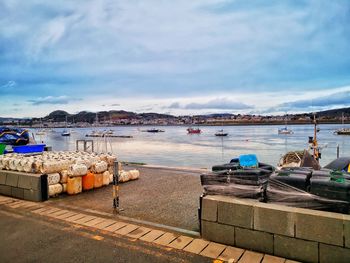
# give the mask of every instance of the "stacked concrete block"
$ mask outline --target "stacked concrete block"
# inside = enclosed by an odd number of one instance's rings
[[[346,215],[305,209],[288,207],[280,205],[262,203],[253,200],[219,196],[204,196],[201,202],[201,231],[202,237],[208,240],[257,251],[304,262],[350,262],[350,215]]]
[[[15,197],[21,199],[32,201],[44,201],[48,199],[48,194],[47,175],[27,173],[11,171],[4,170],[0,170],[0,194]]]

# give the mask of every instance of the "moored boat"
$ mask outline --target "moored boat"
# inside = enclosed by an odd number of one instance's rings
[[[187,129],[188,134],[200,134],[201,132],[202,131],[198,128],[194,128],[190,127]]]
[[[228,135],[228,134],[226,131],[225,133],[223,129],[220,130],[215,133],[215,136],[223,137]]]

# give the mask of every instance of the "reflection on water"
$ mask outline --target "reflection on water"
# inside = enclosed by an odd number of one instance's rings
[[[254,153],[258,155],[259,160],[275,165],[285,152],[293,150],[301,150],[307,147],[308,136],[313,136],[313,125],[289,125],[295,133],[291,135],[278,135],[278,126],[265,125],[267,126],[228,126],[224,128],[230,135],[226,137],[214,137],[215,132],[222,127],[205,126],[201,128],[203,133],[188,135],[185,126],[176,126],[156,127],[166,131],[162,133],[151,133],[141,132],[141,127],[113,127],[115,135],[130,135],[134,138],[88,138],[84,136],[91,132],[90,128],[75,129],[69,138],[61,136],[62,129],[57,129],[42,136],[36,136],[37,141],[43,141],[48,145],[52,146],[53,150],[75,150],[77,139],[94,139],[96,151],[111,151],[118,155],[120,160],[135,162],[144,162],[150,164],[177,166],[209,167],[215,164],[227,162],[232,158],[241,154]],[[336,145],[340,144],[340,156],[350,155],[349,144],[350,137],[332,134],[342,125],[320,125],[321,130],[318,134],[319,143],[325,147],[322,151],[321,165],[325,165],[336,157]],[[100,128],[101,132],[107,128]]]

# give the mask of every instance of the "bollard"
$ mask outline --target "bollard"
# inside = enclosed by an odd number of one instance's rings
[[[114,164],[113,182],[113,208],[115,213],[119,213],[119,174],[118,161],[115,161]]]
[[[340,149],[339,148],[339,144],[337,144],[337,158],[339,158]]]

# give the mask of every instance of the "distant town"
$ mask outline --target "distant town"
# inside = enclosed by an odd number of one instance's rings
[[[289,124],[305,124],[313,122],[313,113],[293,114],[289,114],[276,116],[268,115],[232,114],[228,113],[203,115],[185,116],[175,116],[166,114],[152,113],[137,113],[125,111],[107,111],[93,112],[83,111],[76,114],[69,114],[67,111],[57,110],[41,118],[12,118],[0,117],[0,125],[5,126],[38,127],[87,127],[106,126],[129,125],[220,125],[231,125],[278,124],[288,123]],[[317,112],[316,113],[318,123],[333,123],[350,122],[350,108],[343,108]]]

